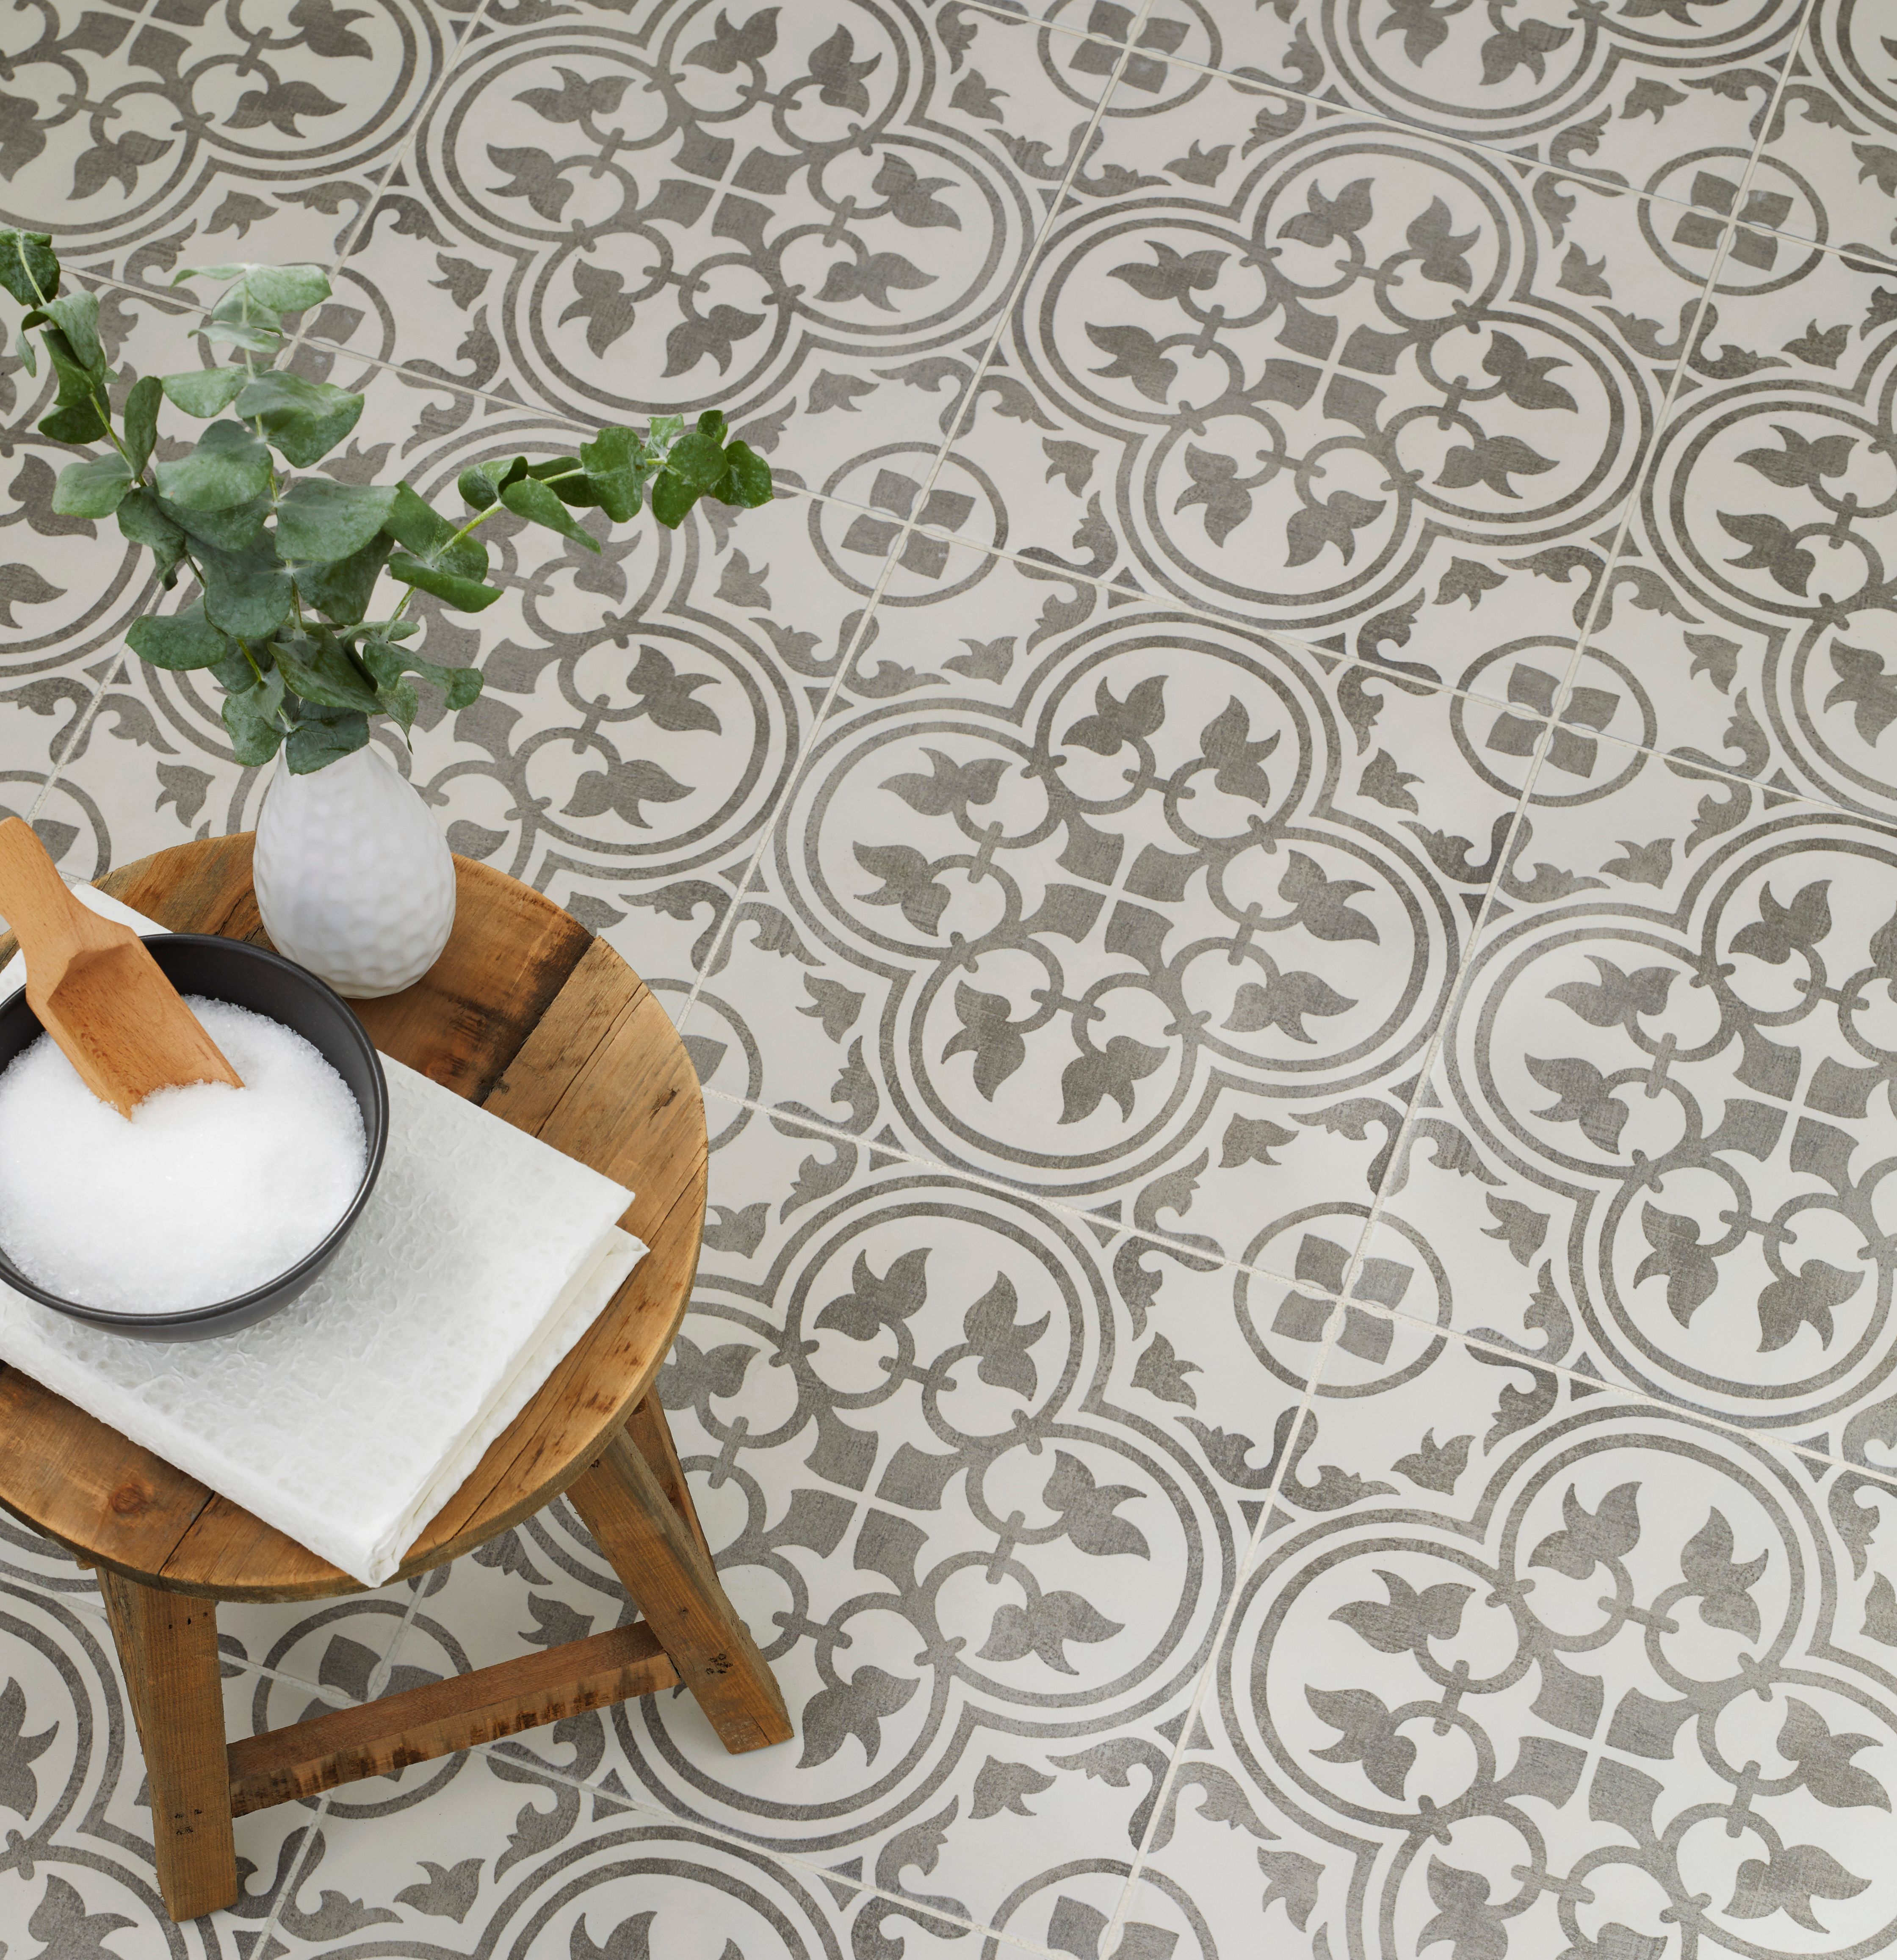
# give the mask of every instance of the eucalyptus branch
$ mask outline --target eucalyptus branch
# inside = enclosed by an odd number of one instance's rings
[[[648,504],[660,526],[674,529],[702,496],[750,508],[770,500],[770,467],[709,411],[688,431],[681,417],[657,417],[644,432],[606,427],[572,456],[487,461],[462,470],[457,486],[470,513],[457,523],[441,515],[409,485],[346,485],[309,472],[355,428],[364,409],[361,394],[275,368],[285,337],[282,319],[329,295],[321,268],[238,264],[186,270],[173,283],[201,278],[224,288],[199,335],[237,350],[228,364],[136,381],[116,428],[94,296],[59,297],[59,264],[49,236],[0,230],[0,285],[27,310],[21,329],[39,328],[59,378],[58,398],[40,431],[64,444],[106,441],[111,451],[69,464],[56,482],[54,511],[92,520],[116,514],[123,536],[156,555],[164,590],[189,567],[196,594],[170,613],[147,612],[127,629],[132,649],[151,663],[173,670],[209,670],[226,693],[221,714],[239,762],[256,765],[282,752],[291,771],[315,770],[365,744],[372,716],[387,716],[407,739],[419,708],[417,681],[439,689],[450,708],[465,707],[481,692],[478,671],[435,664],[405,647],[420,629],[406,615],[418,590],[463,612],[481,612],[502,596],[488,581],[489,552],[473,533],[500,508],[594,552],[600,544],[575,513],[596,510],[610,523],[627,523]],[[152,464],[162,402],[208,425],[183,456]],[[405,588],[392,613],[377,615],[374,594],[385,575]]]

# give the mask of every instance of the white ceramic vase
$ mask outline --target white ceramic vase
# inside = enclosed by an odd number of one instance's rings
[[[349,998],[371,998],[396,992],[421,976],[439,956],[451,931],[456,907],[452,854],[432,814],[373,743],[314,773],[294,775],[281,761],[263,800],[257,831],[253,877],[263,924],[275,947]]]

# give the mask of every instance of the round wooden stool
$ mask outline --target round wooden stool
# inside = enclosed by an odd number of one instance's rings
[[[217,1651],[216,1602],[316,1599],[364,1589],[347,1574],[12,1369],[0,1369],[0,1505],[97,1568],[147,1763],[160,1888],[174,1921],[231,1904],[237,1893],[231,1818],[681,1682],[692,1691],[728,1750],[745,1751],[787,1740],[793,1732],[774,1678],[717,1581],[652,1381],[684,1314],[696,1268],[705,1199],[705,1132],[702,1098],[686,1052],[662,1007],[621,959],[544,897],[492,868],[457,859],[458,913],[447,949],[425,978],[398,995],[354,1004],[379,1048],[637,1192],[622,1223],[651,1249],[596,1323],[418,1538],[395,1576],[416,1574],[472,1549],[566,1491],[643,1615],[642,1622],[226,1745]],[[251,835],[186,844],[129,865],[100,881],[102,889],[170,928],[265,941],[251,883]]]

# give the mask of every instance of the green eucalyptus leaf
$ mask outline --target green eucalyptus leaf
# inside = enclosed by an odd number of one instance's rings
[[[211,622],[234,637],[249,640],[268,637],[290,616],[292,587],[288,571],[277,558],[268,538],[261,536],[243,552],[231,552],[201,546],[198,555],[205,582],[205,609]]]
[[[362,396],[327,383],[312,382],[291,373],[271,371],[249,383],[235,399],[235,412],[248,419],[260,420],[267,438],[293,466],[301,469],[312,466],[345,437],[360,418],[364,405]]]
[[[333,562],[299,564],[292,567],[293,581],[303,600],[332,621],[345,625],[361,622],[393,546],[387,534],[380,533],[354,554]]]
[[[236,421],[218,421],[209,425],[189,455],[175,461],[159,463],[155,470],[158,491],[167,501],[190,510],[226,510],[246,503],[269,490],[270,467],[268,449],[252,429]]]
[[[159,408],[164,396],[159,378],[147,375],[137,380],[128,393],[121,418],[125,446],[134,476],[142,473],[155,444]]]
[[[711,438],[723,444],[727,431],[727,421],[723,412],[717,409],[708,409],[701,414],[695,425],[697,432]]]
[[[250,377],[241,368],[228,367],[197,370],[159,378],[166,399],[184,412],[199,419],[208,419],[222,412],[250,382]]]
[[[596,553],[600,547],[571,516],[565,503],[546,483],[530,475],[508,485],[501,493],[502,502],[515,514],[575,539]]]
[[[726,447],[729,475],[718,492],[721,501],[743,508],[759,508],[772,501],[772,479],[770,466],[765,458],[742,441],[732,441]]]
[[[474,465],[461,473],[457,485],[464,500],[477,509],[487,509],[497,501],[504,486],[529,473],[527,459],[520,455],[510,458],[497,458]]]
[[[284,336],[280,330],[266,326],[214,318],[211,323],[194,331],[209,343],[232,345],[243,351],[273,356],[281,349]]]
[[[279,555],[286,560],[334,562],[354,555],[380,533],[396,495],[394,486],[349,485],[317,476],[297,480],[277,502],[276,546]]]
[[[426,591],[460,609],[479,612],[502,597],[501,590],[438,567],[430,566],[404,552],[392,555],[387,569],[397,581]]]
[[[551,479],[547,485],[565,504],[578,508],[595,508],[602,503],[601,494],[589,476],[584,470]]]
[[[658,460],[662,461],[673,444],[682,435],[685,425],[684,417],[673,415],[654,417],[648,425],[645,445]]]
[[[651,485],[651,506],[654,517],[667,528],[676,529],[697,500],[699,493],[689,486],[683,480],[667,470],[661,473]]]
[[[44,309],[46,315],[62,332],[75,360],[91,376],[104,377],[109,367],[97,328],[99,304],[96,294],[81,291],[51,301]]]
[[[222,550],[243,551],[256,539],[272,507],[267,492],[227,511],[193,511],[154,496],[154,501],[164,516],[193,539]]]
[[[228,284],[242,278],[253,269],[248,262],[184,268],[173,275],[170,285],[175,287],[195,279],[206,279],[217,284]]]
[[[622,426],[603,428],[595,440],[581,446],[581,456],[591,490],[609,518],[617,523],[630,520],[641,508],[645,485],[658,468],[635,432]]]
[[[175,569],[186,549],[186,533],[163,512],[153,492],[142,488],[135,488],[129,491],[117,506],[116,516],[122,535],[130,542],[146,546],[153,552],[161,582],[168,588],[175,580]]]
[[[228,638],[205,618],[201,598],[172,616],[145,616],[133,622],[126,636],[133,651],[152,665],[170,670],[188,670],[215,667],[228,657],[232,650]]]
[[[391,619],[377,621],[364,621],[351,630],[364,637],[393,641],[415,636],[422,631],[421,623],[413,619]]]
[[[393,719],[406,737],[411,731],[419,708],[419,695],[412,682],[403,679],[390,686],[378,686],[376,691],[380,708]]]
[[[323,716],[307,715],[290,733],[285,747],[285,759],[291,774],[310,774],[366,746],[370,737],[366,713],[347,711]]]
[[[94,401],[97,391],[97,377],[80,359],[62,329],[49,323],[41,328],[42,337],[59,380],[57,402],[62,406]]]
[[[452,538],[457,528],[434,511],[406,483],[398,485],[384,527],[397,542],[417,557],[425,557]]]
[[[210,670],[215,679],[227,692],[241,692],[255,684],[258,671],[242,647],[233,644],[228,654]]]
[[[441,571],[466,583],[478,584],[485,577],[488,564],[487,549],[475,539],[458,536],[458,529],[435,512],[406,485],[399,485],[384,529],[427,569]]]
[[[98,395],[98,378],[79,361],[62,330],[49,323],[41,333],[59,381],[55,407],[38,425],[40,431],[57,441],[78,444],[95,441],[106,434],[108,425]]]
[[[22,306],[37,307],[56,297],[59,290],[60,266],[49,234],[27,233],[10,228],[0,231],[0,283]]]
[[[361,675],[333,635],[323,635],[274,640],[269,646],[288,687],[299,697],[322,706],[374,712],[379,705],[374,687]]]
[[[53,492],[52,508],[59,514],[92,519],[106,517],[115,511],[133,484],[133,473],[124,458],[116,452],[68,466],[60,473]]]
[[[56,441],[78,446],[98,440],[107,433],[108,425],[95,403],[89,399],[54,409],[40,419],[37,430]]]
[[[402,675],[412,671],[441,689],[447,708],[456,711],[471,704],[482,692],[482,678],[478,669],[434,663],[383,641],[371,640],[364,644],[361,654],[363,663],[380,689],[391,689],[400,684]]]
[[[285,735],[280,718],[285,691],[282,676],[272,670],[241,691],[228,692],[221,706],[221,718],[232,740],[237,761],[244,766],[259,765],[274,758]]]
[[[326,275],[314,266],[233,265],[189,269],[175,276],[174,285],[195,276],[231,282],[211,312],[209,325],[199,330],[208,340],[228,343],[251,351],[274,354],[282,342],[282,313],[300,310],[328,295],[331,289]]]
[[[280,312],[301,310],[331,296],[332,287],[326,274],[320,266],[305,263],[283,266],[258,263],[247,267],[244,282],[250,296],[256,304]]]
[[[727,466],[723,445],[715,436],[695,432],[681,437],[671,447],[666,460],[666,473],[674,476],[698,495],[715,489],[724,478]]]
[[[30,377],[37,377],[37,356],[30,334],[26,324],[23,323],[15,333],[14,351],[17,356],[22,362]]]
[[[545,479],[578,472],[581,466],[578,457],[561,456],[527,463],[523,473],[525,476],[539,479]]]

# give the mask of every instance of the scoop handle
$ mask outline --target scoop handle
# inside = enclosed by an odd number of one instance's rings
[[[36,950],[56,960],[76,952],[121,943],[126,930],[94,914],[72,894],[33,830],[24,819],[12,816],[0,822],[0,913],[15,934],[32,971]]]

